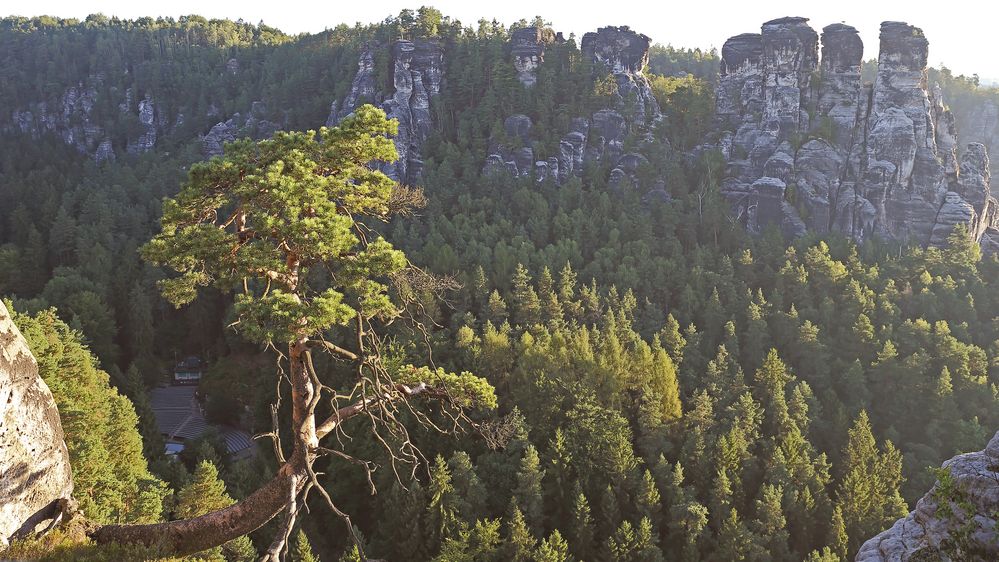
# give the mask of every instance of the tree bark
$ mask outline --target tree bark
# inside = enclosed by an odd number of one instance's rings
[[[258,529],[284,510],[292,493],[297,495],[309,479],[304,457],[297,452],[281,467],[275,477],[248,497],[228,507],[196,518],[145,525],[108,525],[100,527],[91,534],[91,538],[98,543],[140,544],[162,548],[168,553],[178,556],[188,555],[218,546]]]
[[[107,525],[98,528],[89,535],[98,543],[130,543],[162,548],[170,554],[184,556],[218,546],[258,529],[287,508],[302,491],[309,480],[309,469],[314,460],[318,444],[315,417],[310,404],[316,391],[306,367],[303,355],[309,350],[307,337],[289,344],[289,355],[293,428],[295,432],[294,447],[291,457],[280,468],[273,478],[246,498],[228,507],[194,518],[147,525]]]

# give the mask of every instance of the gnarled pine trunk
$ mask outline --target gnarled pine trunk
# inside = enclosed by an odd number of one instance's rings
[[[98,528],[89,535],[98,543],[140,544],[162,548],[169,553],[179,556],[191,554],[221,545],[258,529],[293,504],[308,482],[310,469],[318,442],[315,420],[309,406],[315,390],[304,361],[308,348],[306,338],[289,344],[290,375],[292,390],[292,415],[295,432],[294,448],[291,456],[280,468],[273,478],[246,498],[230,506],[195,518],[144,525],[107,525]]]

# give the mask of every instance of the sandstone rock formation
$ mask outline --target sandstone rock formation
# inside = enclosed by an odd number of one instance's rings
[[[555,40],[554,33],[549,29],[533,27],[515,29],[510,35],[511,49],[511,54],[514,66],[517,72],[518,80],[525,86],[530,88],[536,84],[537,78],[536,71],[544,59],[545,46]]]
[[[103,75],[96,74],[75,86],[68,88],[58,99],[58,104],[41,101],[11,110],[9,123],[3,128],[3,132],[15,132],[36,137],[48,134],[56,135],[66,144],[91,157],[98,162],[115,159],[117,155],[110,136],[96,119],[95,110],[99,89],[104,81]],[[159,135],[172,131],[183,120],[180,115],[177,122],[170,123],[165,112],[161,111],[151,94],[147,94],[133,107],[134,92],[130,88],[124,92],[117,92],[122,101],[118,105],[120,112],[133,114],[138,120],[140,132],[133,138],[127,139],[126,146],[118,148],[133,154],[145,152],[153,149]]]
[[[996,517],[999,512],[999,432],[982,451],[960,455],[945,462],[942,467],[951,475],[948,484],[937,482],[932,489],[917,502],[915,510],[906,517],[897,521],[892,527],[867,541],[861,548],[856,558],[856,562],[886,562],[972,560],[999,560],[999,533],[996,526]],[[963,543],[963,552],[954,551],[956,541]],[[957,500],[972,508],[969,512],[959,506]]]
[[[218,156],[223,153],[224,143],[245,137],[260,139],[271,137],[277,130],[282,129],[281,125],[267,118],[269,113],[266,104],[260,101],[256,101],[251,104],[251,108],[245,118],[239,113],[235,113],[228,119],[215,124],[202,139],[202,150],[206,157]]]
[[[622,101],[634,96],[635,122],[645,123],[660,116],[660,109],[643,72],[648,63],[650,40],[646,35],[633,32],[628,26],[612,27],[598,28],[598,31],[585,33],[580,44],[583,58],[604,67],[615,77],[618,85],[618,95]]]
[[[385,166],[384,170],[390,177],[405,183],[413,183],[419,178],[422,167],[421,148],[433,127],[430,111],[430,99],[439,94],[444,73],[443,46],[436,39],[418,39],[413,41],[399,40],[391,45],[391,73],[392,83],[390,92],[380,92],[377,87],[374,63],[374,50],[385,47],[371,43],[367,44],[359,56],[358,69],[349,92],[341,104],[333,103],[327,125],[334,125],[364,103],[380,104],[390,118],[399,119],[399,131],[394,140],[399,156],[398,161]]]
[[[151,96],[147,94],[144,99],[139,102],[138,107],[138,116],[142,131],[139,136],[128,143],[127,151],[132,154],[139,154],[153,149],[155,145],[157,137],[156,108]]]
[[[72,478],[68,454],[59,415],[52,395],[44,381],[39,377],[37,364],[24,339],[13,322],[4,304],[0,301],[0,545],[6,544],[13,535],[31,530],[52,516],[60,500],[69,499],[72,492]]]
[[[609,167],[608,186],[611,190],[634,189],[650,194],[645,201],[670,201],[664,180],[643,186],[639,171],[651,165],[645,157],[635,152],[625,153],[625,141],[630,134],[639,134],[646,138],[650,127],[662,114],[643,72],[648,62],[650,42],[648,37],[624,27],[604,27],[583,36],[581,53],[592,63],[597,72],[610,72],[619,86],[615,107],[598,110],[588,117],[577,117],[572,120],[568,130],[561,138],[556,152],[543,158],[536,154],[535,139],[531,138],[532,122],[527,115],[513,115],[504,120],[504,139],[492,139],[483,173],[501,173],[523,177],[533,174],[537,182],[550,181],[560,185],[573,177],[581,176],[587,165],[600,165]],[[522,83],[529,86],[534,84],[533,75],[525,78],[523,71],[533,73],[536,68],[527,58],[543,52],[543,40],[534,28],[516,30],[511,38],[511,52]]]
[[[717,116],[725,132],[717,146],[729,162],[722,190],[737,216],[750,231],[758,232],[768,225],[777,225],[788,235],[801,235],[805,230],[841,232],[859,241],[872,236],[910,244],[942,245],[957,223],[965,224],[977,241],[993,234],[997,203],[989,191],[988,157],[982,144],[969,145],[959,167],[955,120],[936,89],[928,87],[926,71],[928,44],[920,29],[901,22],[883,22],[877,78],[873,85],[861,84],[862,43],[855,28],[837,23],[823,29],[819,59],[819,37],[804,18],[788,17],[764,23],[760,34],[745,34],[729,38],[722,50],[721,76],[717,91]]]

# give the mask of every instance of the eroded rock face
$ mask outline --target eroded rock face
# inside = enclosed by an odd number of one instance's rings
[[[818,35],[807,24],[807,18],[787,17],[765,23],[762,27],[764,98],[762,133],[776,137],[779,144],[808,129],[810,117],[807,111],[811,100],[811,78],[818,65]]]
[[[988,99],[979,105],[960,115],[956,122],[957,129],[961,131],[963,138],[970,142],[975,142],[983,144],[988,147],[994,147],[999,146],[999,102],[993,99]],[[999,171],[999,160],[992,164],[997,167],[995,171]]]
[[[157,137],[156,108],[152,98],[148,94],[138,103],[138,116],[142,131],[137,138],[129,142],[127,147],[127,151],[132,154],[139,154],[153,149],[155,145]]]
[[[358,69],[352,82],[351,88],[340,107],[336,107],[334,101],[334,107],[326,125],[334,125],[364,103],[377,103],[376,96],[376,76],[374,60],[374,51],[380,47],[376,44],[366,43],[358,56]]]
[[[915,510],[906,517],[897,521],[892,527],[864,543],[856,558],[857,562],[896,562],[940,560],[999,560],[999,533],[992,517],[999,507],[999,432],[982,451],[957,456],[942,464],[953,480],[954,490],[945,490],[939,481],[917,502]],[[968,548],[977,554],[971,558],[956,557],[945,546],[958,529],[967,529]],[[968,513],[954,502],[955,494],[973,507]]]
[[[251,104],[251,108],[245,117],[239,113],[235,113],[228,120],[217,123],[202,139],[202,150],[206,157],[219,156],[223,154],[224,144],[239,138],[247,138],[262,139],[271,137],[277,130],[282,129],[281,125],[266,118],[269,114],[266,104],[260,101],[256,101]]]
[[[535,86],[537,79],[537,69],[543,61],[546,45],[554,40],[554,34],[549,30],[536,27],[528,27],[514,30],[510,35],[511,49],[511,54],[514,66],[517,72],[518,80],[525,86],[529,88]]]
[[[585,33],[581,42],[582,57],[604,67],[616,78],[622,108],[625,100],[633,97],[635,101],[634,112],[634,120],[642,125],[660,117],[661,111],[643,72],[648,63],[650,40],[646,35],[634,32],[627,26],[613,27],[599,27],[598,31]]]
[[[723,44],[720,66],[719,86],[716,92],[717,115],[727,126],[738,130],[743,121],[755,114],[762,112],[763,103],[762,88],[762,60],[763,48],[761,34],[747,33],[730,38]]]
[[[819,117],[818,128],[827,128],[823,132],[831,136],[830,140],[844,152],[848,152],[856,141],[855,132],[857,128],[858,108],[861,86],[861,70],[863,54],[863,44],[856,29],[844,24],[832,24],[823,29],[821,37],[822,48],[821,63],[821,80],[817,102]]]
[[[393,49],[393,84],[396,92],[382,105],[389,117],[399,119],[399,132],[394,140],[400,158],[396,163],[388,165],[387,173],[396,180],[412,183],[419,175],[422,165],[420,150],[432,127],[430,112],[430,97],[438,94],[443,70],[443,51],[439,43],[423,40],[413,42],[401,40],[396,42]]]
[[[104,75],[95,74],[77,85],[69,88],[59,97],[58,104],[51,104],[45,101],[32,103],[25,107],[12,109],[8,123],[3,127],[2,132],[26,134],[36,138],[48,134],[55,135],[68,145],[100,162],[115,159],[117,155],[110,136],[97,121],[94,112],[99,90],[104,81]],[[112,90],[111,94],[120,96],[118,106],[122,113],[131,113],[137,117],[140,127],[137,136],[127,139],[126,146],[117,148],[132,154],[142,153],[153,149],[159,136],[172,130],[178,125],[169,123],[166,113],[161,110],[149,92],[133,107],[134,91],[130,88],[123,92]]]
[[[440,42],[432,39],[418,39],[413,41],[399,40],[391,45],[392,90],[389,94],[378,91],[374,63],[374,49],[383,48],[376,44],[367,44],[359,56],[358,71],[352,83],[351,89],[341,104],[333,103],[327,125],[334,125],[364,103],[381,104],[388,117],[400,120],[398,134],[394,139],[399,158],[396,162],[386,164],[382,169],[392,178],[405,183],[416,183],[422,169],[421,148],[433,127],[430,111],[430,99],[439,94],[444,72],[444,50]]]
[[[0,546],[20,531],[29,531],[51,517],[58,501],[70,498],[73,486],[69,459],[58,411],[51,392],[39,375],[36,361],[31,354],[26,342],[14,324],[4,304],[0,301]]]
[[[837,231],[861,241],[872,236],[909,244],[942,245],[957,224],[965,224],[976,240],[981,240],[996,221],[996,202],[989,191],[988,157],[983,145],[970,145],[963,160],[958,158],[956,122],[937,89],[928,87],[926,69],[928,43],[921,30],[901,22],[882,23],[877,79],[873,85],[861,84],[863,45],[856,29],[844,24],[828,25],[821,34],[821,61],[818,56],[819,38],[804,18],[788,17],[764,23],[760,34],[743,34],[729,39],[722,50],[721,76],[717,92],[717,113],[727,145],[717,144],[729,162],[722,192],[750,232],[777,224],[787,235],[804,232],[802,225],[819,232]],[[761,178],[777,178],[787,185],[782,205],[769,205],[773,190]]]
[[[607,170],[607,185],[612,191],[636,190],[649,196],[642,198],[647,202],[665,202],[671,199],[663,179],[652,180],[646,172],[651,165],[646,157],[638,152],[625,152],[625,143],[630,135],[637,135],[642,143],[650,142],[649,129],[662,115],[643,71],[648,62],[649,38],[624,27],[604,27],[586,34],[582,41],[582,55],[593,63],[599,73],[610,72],[618,85],[618,100],[610,107],[598,110],[589,117],[575,117],[561,138],[555,154],[539,154],[539,147],[531,135],[532,120],[526,115],[512,115],[504,121],[504,140],[493,139],[482,172],[486,174],[497,173],[523,177],[533,174],[537,182],[549,181],[560,185],[574,177],[580,177],[587,166],[600,166]],[[529,86],[522,72],[531,71],[528,58],[538,53],[539,42],[561,41],[561,35],[555,34],[554,39],[542,37],[535,28],[515,30],[511,39],[514,64],[522,81]]]

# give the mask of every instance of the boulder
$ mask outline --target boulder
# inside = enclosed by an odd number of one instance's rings
[[[70,499],[73,488],[69,457],[57,408],[51,392],[39,375],[37,364],[20,332],[14,324],[4,304],[0,301],[0,547],[12,538],[31,531],[57,514],[61,503]]]
[[[917,502],[915,510],[905,517],[896,521],[892,527],[865,542],[857,553],[856,562],[898,562],[940,560],[999,560],[999,535],[994,517],[999,507],[999,432],[982,451],[959,455],[945,462],[942,468],[949,473],[948,483],[936,482],[932,489]],[[958,533],[966,539],[964,554],[951,551],[952,541]]]
[[[508,139],[519,139],[522,144],[527,145],[531,142],[530,134],[533,126],[532,120],[528,116],[521,114],[516,114],[508,117],[504,121],[504,130]]]

